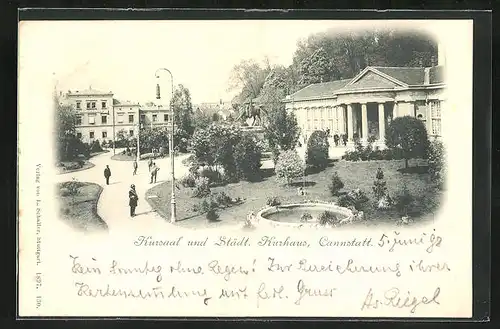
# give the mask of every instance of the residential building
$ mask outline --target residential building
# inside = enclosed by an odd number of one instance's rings
[[[169,108],[165,108],[149,103],[145,106],[129,101],[121,101],[115,98],[112,92],[104,92],[90,88],[90,89],[78,91],[69,91],[65,94],[59,93],[61,104],[71,105],[77,110],[77,119],[76,126],[77,136],[87,143],[97,140],[101,142],[106,142],[113,139],[114,135],[116,140],[122,135],[127,138],[131,138],[137,136],[140,122],[142,128],[148,128],[161,125],[165,125],[170,122],[171,116],[171,112]]]

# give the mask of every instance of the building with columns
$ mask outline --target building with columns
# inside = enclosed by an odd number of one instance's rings
[[[354,78],[310,85],[286,97],[284,101],[287,109],[295,113],[305,141],[315,130],[330,130],[331,137],[336,133],[341,135],[346,133],[351,144],[356,133],[360,137],[361,141],[366,142],[369,136],[374,136],[378,145],[383,147],[386,128],[394,118],[402,116],[413,116],[423,121],[431,139],[442,137],[441,122],[441,110],[446,100],[446,92],[444,76],[444,57],[440,52],[438,65],[430,67],[367,67]]]

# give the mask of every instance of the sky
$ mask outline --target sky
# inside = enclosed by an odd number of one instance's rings
[[[89,89],[112,91],[117,99],[143,103],[155,100],[156,70],[162,67],[167,68],[172,72],[175,85],[182,84],[190,90],[193,103],[225,101],[230,101],[235,92],[228,92],[228,82],[232,67],[243,59],[254,59],[260,62],[267,56],[272,64],[290,65],[298,41],[314,33],[346,26],[353,26],[352,22],[340,21],[242,20],[234,21],[70,21],[20,22],[20,68],[29,66],[39,74],[52,76],[60,91]],[[159,78],[163,97],[170,97],[170,77],[165,74]],[[370,21],[363,23],[372,29],[376,24],[387,25],[387,23]],[[30,58],[29,63],[22,61],[24,55]],[[363,21],[357,21],[356,26],[362,26]]]

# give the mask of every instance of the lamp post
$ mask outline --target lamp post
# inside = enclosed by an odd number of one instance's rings
[[[174,116],[172,104],[171,100],[169,105],[171,112],[171,128],[169,142],[169,150],[171,161],[171,221],[172,223],[176,222],[176,212],[175,189],[174,164],[174,149],[173,145],[174,133]],[[171,80],[171,84],[172,98],[173,98],[174,91],[173,76],[169,69],[163,68],[159,68],[155,73],[155,77],[159,80],[159,71],[167,71],[170,75]],[[158,80],[156,88],[156,98],[160,100],[161,99],[160,90],[160,85]]]

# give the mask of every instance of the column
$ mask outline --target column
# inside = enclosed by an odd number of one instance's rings
[[[398,111],[399,113],[398,108],[398,102],[396,101],[394,102],[393,111],[393,119],[397,118],[399,114]]]
[[[353,112],[352,106],[351,104],[347,104],[347,122],[348,136],[348,140],[351,141],[353,140],[353,115],[352,110]]]
[[[379,130],[379,139],[380,141],[384,141],[385,137],[385,120],[384,103],[379,103],[378,106],[378,110]]]
[[[361,107],[362,123],[362,138],[365,140],[367,140],[368,136],[368,129],[367,110],[367,104],[365,103],[361,103]]]

